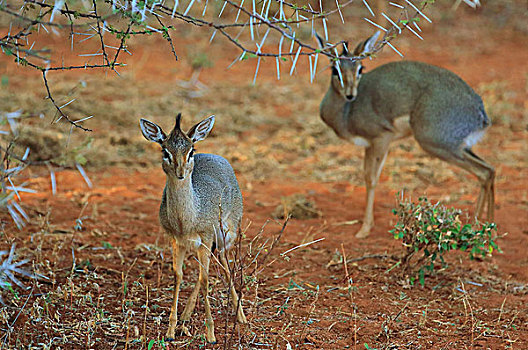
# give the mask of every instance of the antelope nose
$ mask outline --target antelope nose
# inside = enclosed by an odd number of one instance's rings
[[[346,96],[347,100],[352,101],[356,100],[355,99],[355,96],[351,94]]]
[[[184,172],[177,168],[175,170],[176,179],[177,177],[179,180],[183,180],[184,178]]]

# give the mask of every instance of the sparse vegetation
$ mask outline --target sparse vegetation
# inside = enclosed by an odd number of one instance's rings
[[[12,245],[9,251],[0,251],[0,259],[2,259],[0,266],[0,288],[9,291],[14,299],[19,299],[19,293],[14,288],[18,287],[23,290],[27,290],[27,287],[19,279],[19,277],[35,278],[42,277],[26,270],[24,267],[31,259],[25,259],[20,261],[16,261],[15,248],[15,244]],[[0,294],[0,303],[5,306],[4,300]]]
[[[462,210],[447,207],[439,203],[433,204],[425,197],[419,197],[417,204],[408,199],[398,201],[397,208],[393,209],[393,213],[399,218],[395,226],[390,232],[396,239],[401,240],[405,251],[401,263],[405,273],[410,275],[411,285],[417,277],[420,284],[424,285],[426,272],[433,272],[438,263],[443,269],[448,266],[445,258],[448,252],[457,250],[466,253],[472,261],[475,258],[483,258],[495,251],[500,251],[496,242],[497,238],[497,228],[495,223],[482,223],[476,222],[472,224],[462,222]]]
[[[328,83],[327,61],[320,56],[316,80],[310,85],[310,63],[304,55],[297,60],[296,77],[287,77],[293,60],[281,61],[282,80],[277,83],[274,58],[262,58],[256,86],[251,85],[258,58],[249,57],[224,70],[241,52],[233,46],[222,46],[218,33],[211,46],[195,45],[206,52],[215,67],[202,69],[200,80],[207,88],[194,95],[180,82],[188,80],[192,67],[184,49],[201,40],[203,32],[169,29],[179,60],[175,61],[165,37],[155,34],[127,39],[130,56],[124,52],[128,66],[119,68],[120,76],[85,70],[49,73],[49,82],[59,107],[75,99],[62,109],[74,118],[95,115],[82,123],[95,131],[87,134],[62,121],[52,125],[56,111],[43,90],[41,77],[11,63],[14,57],[0,55],[0,114],[21,111],[20,143],[12,147],[13,154],[22,157],[30,146],[29,161],[45,160],[59,151],[68,152],[93,140],[90,146],[62,159],[67,169],[53,166],[54,191],[48,166],[27,168],[12,181],[39,193],[8,193],[27,214],[26,226],[19,230],[7,211],[0,210],[0,250],[7,251],[16,242],[15,263],[32,259],[19,267],[27,272],[46,275],[49,281],[13,274],[28,289],[19,287],[7,277],[12,289],[1,289],[5,304],[0,307],[0,348],[13,349],[187,349],[463,349],[523,349],[528,342],[526,245],[527,247],[526,140],[525,64],[526,50],[522,34],[491,30],[484,11],[474,11],[461,5],[448,24],[437,19],[434,32],[422,26],[424,41],[403,35],[395,43],[407,57],[451,68],[478,90],[496,120],[476,149],[497,168],[497,222],[499,230],[511,233],[497,244],[505,251],[481,262],[468,259],[468,252],[445,251],[449,268],[444,270],[438,257],[433,274],[425,271],[425,287],[413,287],[393,269],[392,256],[401,251],[401,243],[386,233],[397,219],[390,212],[395,192],[400,190],[464,209],[472,207],[478,189],[468,175],[429,157],[410,139],[392,147],[380,182],[375,208],[379,226],[368,240],[353,239],[364,204],[362,165],[363,148],[343,143],[318,118],[318,107]],[[159,165],[161,155],[151,153],[136,127],[139,117],[147,117],[169,128],[177,111],[194,120],[210,112],[222,120],[208,144],[200,145],[197,152],[222,154],[234,165],[244,196],[243,238],[231,258],[237,289],[243,291],[243,302],[249,322],[246,326],[235,325],[225,281],[219,276],[216,261],[211,264],[211,300],[219,344],[209,345],[203,335],[204,326],[198,313],[187,324],[190,334],[169,342],[164,339],[174,286],[168,239],[159,232],[158,211],[164,180]],[[303,192],[321,215],[307,220],[292,219],[279,240],[280,224],[271,219],[283,196]],[[347,24],[343,26],[335,12],[336,23],[328,22],[329,40],[350,39],[372,34],[373,28],[352,25],[346,16],[353,15],[356,24],[369,14],[361,1],[353,4],[359,11],[342,10]],[[54,27],[44,24],[52,35],[40,44],[64,43],[64,60],[82,60],[71,49],[68,33],[57,36]],[[186,300],[197,278],[196,260],[185,259],[186,281],[182,287],[182,300]],[[95,30],[93,39],[77,43],[86,37],[75,34],[73,44],[84,53],[96,53],[101,47]],[[90,189],[74,167],[77,153],[86,158],[86,171],[95,186]],[[364,63],[370,71],[382,61],[400,59],[388,48],[378,58]],[[278,48],[279,41],[269,35],[263,49]],[[49,137],[54,139],[37,149],[29,143]],[[1,148],[9,145],[12,135],[3,135]],[[195,2],[199,20],[205,1]],[[103,55],[89,57],[92,63],[103,63]],[[91,4],[66,1],[69,7]],[[196,312],[203,312],[203,301],[199,300]],[[219,10],[223,2],[208,2]],[[11,157],[10,167],[22,165]],[[0,130],[11,131],[5,120]],[[434,5],[452,7],[451,1]],[[44,38],[45,28],[40,27],[39,38]],[[224,15],[234,18],[236,14],[225,10]],[[441,46],[434,36],[442,35]]]

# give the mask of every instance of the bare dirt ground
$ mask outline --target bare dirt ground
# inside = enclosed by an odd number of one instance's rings
[[[482,261],[468,261],[460,254],[447,259],[451,268],[427,277],[425,286],[410,286],[391,259],[367,258],[349,262],[346,267],[352,282],[350,295],[342,255],[351,260],[372,254],[398,254],[403,248],[388,232],[395,225],[394,208],[398,190],[413,198],[421,196],[472,212],[478,192],[477,180],[458,169],[428,157],[411,139],[393,145],[378,187],[375,209],[377,224],[370,237],[360,240],[353,237],[363,213],[365,190],[362,183],[362,149],[339,140],[318,118],[318,105],[328,85],[328,69],[310,85],[307,62],[300,62],[296,76],[288,77],[289,66],[283,66],[283,78],[277,83],[274,61],[264,62],[255,85],[251,85],[256,62],[251,60],[226,68],[238,52],[217,40],[209,47],[182,28],[175,44],[183,60],[175,62],[163,40],[152,38],[137,40],[130,45],[131,55],[120,75],[80,72],[50,75],[56,95],[79,99],[71,105],[70,113],[96,115],[87,125],[95,130],[89,134],[73,133],[63,162],[80,155],[88,160],[86,167],[94,188],[88,188],[82,177],[74,170],[57,171],[57,194],[52,196],[48,169],[31,168],[25,181],[39,193],[23,195],[23,204],[32,217],[27,227],[20,231],[2,211],[1,248],[16,243],[19,255],[33,259],[34,269],[50,279],[36,283],[28,280],[29,291],[2,292],[9,303],[1,309],[2,348],[140,349],[154,343],[153,348],[214,348],[383,349],[528,349],[528,157],[528,65],[528,34],[510,25],[501,26],[490,13],[462,10],[437,16],[435,25],[424,28],[425,42],[409,35],[396,42],[408,59],[420,60],[454,70],[481,94],[494,125],[474,150],[497,168],[497,201],[496,220],[500,233],[509,233],[498,243],[504,252]],[[170,129],[175,114],[182,111],[187,126],[209,114],[217,114],[217,123],[211,137],[199,145],[198,151],[221,154],[233,164],[243,192],[245,237],[240,251],[254,254],[261,243],[270,254],[245,281],[244,304],[249,324],[233,327],[233,317],[226,308],[227,293],[214,272],[212,299],[218,344],[205,343],[203,309],[200,303],[190,324],[192,337],[179,337],[175,343],[162,343],[168,320],[173,285],[169,241],[160,231],[157,214],[165,179],[159,163],[158,145],[146,143],[139,132],[138,119],[144,116]],[[54,112],[44,97],[41,77],[2,58],[0,74],[9,78],[1,90],[2,112],[22,107],[28,116],[45,115],[43,119],[29,117],[19,139],[32,147],[32,159],[45,159],[61,151],[67,143],[69,126],[49,125]],[[300,193],[315,204],[320,217],[290,220],[273,251],[270,244],[279,233],[283,222],[272,217],[282,197]],[[206,86],[200,89],[183,84],[191,75],[191,65],[183,58],[205,56],[215,65],[200,72],[200,81]],[[182,300],[187,298],[197,277],[197,262],[190,256],[186,261]],[[399,58],[387,49],[367,65],[368,69]],[[341,33],[354,43],[367,34],[350,25]],[[288,249],[323,238],[318,242],[284,254]],[[67,46],[64,55],[73,59]]]

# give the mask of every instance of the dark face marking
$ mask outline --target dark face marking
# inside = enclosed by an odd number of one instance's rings
[[[163,148],[162,149],[162,158],[163,160],[169,162],[167,163],[172,163],[172,154],[167,151],[167,149]]]
[[[188,154],[187,161],[191,161],[190,160],[194,155],[195,150],[193,146],[193,149],[192,147]]]
[[[183,179],[192,172],[193,164],[193,158],[194,150],[193,143],[187,135],[175,128],[171,133],[167,139],[162,145],[163,169],[165,173],[174,175],[181,180]]]
[[[363,67],[360,61],[352,61],[345,59],[341,59],[338,67],[336,62],[332,67],[332,84],[334,91],[340,95],[348,101],[354,101],[356,98],[360,79],[362,75]]]

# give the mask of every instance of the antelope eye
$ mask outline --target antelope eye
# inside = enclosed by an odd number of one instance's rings
[[[188,160],[192,159],[190,158],[193,157],[194,153],[194,149],[190,149],[192,150],[188,153]]]
[[[364,67],[362,66],[361,65],[358,71],[358,75],[361,74],[362,74],[363,70]]]
[[[162,154],[163,160],[165,160],[169,162],[170,164],[171,160],[171,157],[167,150],[166,149],[162,149]]]

